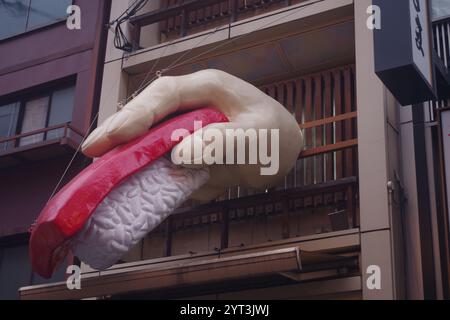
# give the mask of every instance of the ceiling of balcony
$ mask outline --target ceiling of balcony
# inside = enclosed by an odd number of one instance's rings
[[[354,21],[347,21],[330,26],[264,43],[243,48],[240,46],[225,53],[208,57],[200,61],[182,66],[170,71],[169,75],[182,75],[208,68],[215,68],[228,72],[253,83],[262,83],[328,68],[344,64],[353,63],[355,55],[354,50]],[[138,73],[130,78],[130,85],[131,89],[139,84],[145,73]]]

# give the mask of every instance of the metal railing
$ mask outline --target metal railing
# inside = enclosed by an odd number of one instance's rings
[[[433,46],[437,56],[441,59],[443,66],[450,70],[450,16],[442,19],[434,21],[433,24]],[[429,115],[429,121],[432,122],[438,118],[437,113],[440,109],[448,108],[450,105],[450,100],[445,97],[443,99],[442,97],[434,101],[430,101],[427,111]]]
[[[228,200],[215,202],[194,207],[180,208],[161,225],[156,232],[163,232],[165,235],[164,256],[172,256],[172,244],[173,236],[177,231],[202,225],[220,223],[220,246],[215,250],[229,249],[230,226],[232,222],[244,219],[251,219],[257,216],[281,215],[282,225],[280,239],[288,239],[293,237],[290,228],[290,216],[297,214],[302,210],[310,208],[322,208],[327,210],[331,225],[336,227],[333,231],[356,228],[358,224],[357,210],[358,206],[358,186],[356,176],[333,181],[286,190],[276,191]]]
[[[164,42],[170,39],[185,37],[191,30],[202,31],[197,28],[204,26],[204,30],[212,26],[216,27],[229,24],[252,15],[267,12],[300,3],[307,0],[163,0],[160,8],[131,18],[130,20],[132,37],[132,44],[135,49],[139,48],[140,28],[156,23],[160,23],[160,42]]]
[[[438,55],[442,60],[445,66],[448,68],[450,67],[450,17],[433,22],[434,46],[435,50],[437,51]]]
[[[78,137],[82,138],[84,135],[77,129],[71,126],[71,122],[58,125],[52,126],[24,133],[10,137],[0,138],[0,156],[7,153],[8,154],[12,153],[24,147],[28,148],[33,147],[37,147],[41,145],[46,142],[56,140],[61,141],[62,139],[69,138],[71,132],[75,133]],[[37,137],[37,141],[31,141],[31,143],[25,142],[23,141],[27,138],[31,138],[33,137]],[[55,133],[56,134],[52,137],[51,133]]]

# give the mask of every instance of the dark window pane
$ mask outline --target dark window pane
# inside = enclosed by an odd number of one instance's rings
[[[22,33],[26,31],[27,20],[29,5],[30,0],[0,0],[0,40]]]
[[[21,287],[31,285],[31,269],[28,257],[28,245],[22,245],[24,246],[19,246],[1,249],[0,248],[2,256],[0,262],[0,300],[9,299],[19,299],[18,289]]]
[[[432,0],[432,12],[433,20],[435,20],[450,16],[450,1],[448,0]]]
[[[10,137],[15,135],[16,131],[17,123],[17,119],[19,108],[19,103],[15,103],[7,105],[0,106],[0,139]],[[0,143],[0,152],[5,150],[13,146],[13,142],[6,143]]]
[[[25,110],[22,124],[21,133],[26,133],[35,131],[41,129],[45,128],[48,109],[49,96],[28,101],[25,106]],[[44,137],[44,133],[41,133],[25,137],[20,139],[20,146],[23,146],[43,141]]]
[[[46,279],[41,277],[36,273],[33,273],[32,278],[32,285],[37,285],[48,284],[65,281],[66,275],[66,271],[69,264],[69,260],[67,257],[62,264],[56,269],[54,273],[50,279]]]
[[[30,12],[28,20],[27,31],[41,26],[47,25],[65,18],[67,17],[67,7],[72,4],[72,0],[31,0]]]
[[[72,118],[72,114],[74,101],[75,86],[56,91],[53,93],[50,111],[49,122],[48,127],[66,123],[71,122]],[[64,133],[64,129],[51,130],[53,131],[48,132],[47,139],[48,140],[62,137]]]

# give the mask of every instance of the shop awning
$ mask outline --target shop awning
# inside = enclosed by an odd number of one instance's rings
[[[255,279],[272,275],[278,275],[296,281],[301,281],[300,274],[316,272],[326,270],[357,266],[357,258],[353,256],[344,256],[326,253],[302,251],[297,247],[286,248],[217,258],[208,258],[194,261],[190,259],[159,264],[144,264],[140,262],[139,266],[132,266],[128,264],[122,268],[118,266],[112,270],[83,277],[81,281],[82,290],[68,290],[65,283],[20,288],[21,299],[79,299],[127,294],[150,291],[167,290],[173,288],[195,286],[209,284],[214,284],[243,279]]]

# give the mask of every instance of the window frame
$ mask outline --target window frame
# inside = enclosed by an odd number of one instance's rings
[[[23,36],[23,35],[27,34],[43,29],[54,26],[58,24],[61,24],[66,21],[68,16],[65,17],[51,22],[49,23],[40,25],[32,28],[28,28],[28,22],[30,14],[31,2],[34,0],[30,0],[30,2],[28,6],[27,16],[25,24],[25,31],[13,34],[4,38],[0,38],[0,44],[5,41],[8,41],[14,38]],[[74,0],[71,0],[69,6],[74,4]]]
[[[70,81],[65,81],[62,83],[44,88],[40,90],[35,91],[21,94],[17,95],[16,99],[9,99],[8,98],[9,102],[3,103],[3,101],[0,101],[0,108],[7,105],[11,103],[18,103],[18,112],[16,121],[15,130],[12,136],[19,136],[26,132],[22,132],[23,126],[23,122],[25,114],[26,106],[29,101],[40,98],[48,97],[48,102],[46,107],[45,124],[44,128],[49,128],[49,123],[53,100],[53,96],[55,92],[73,87],[76,92],[76,82],[72,80]],[[30,144],[30,146],[38,143],[55,140],[59,140],[61,138],[50,139],[52,140],[47,140],[49,131],[45,131],[43,135],[42,141]],[[5,151],[20,147],[20,139],[16,139],[12,145],[8,148],[3,151]],[[75,103],[76,93],[75,91],[71,119],[73,114]]]
[[[5,108],[9,106],[14,105],[16,110],[14,110],[13,118],[14,122],[14,127],[12,128],[14,129],[9,132],[9,136],[16,135],[18,122],[20,109],[20,102],[18,101],[14,101],[14,102],[3,104],[0,108],[0,114],[1,112],[1,108]],[[3,143],[0,143],[0,152],[8,150],[10,147],[11,142],[7,142]]]

